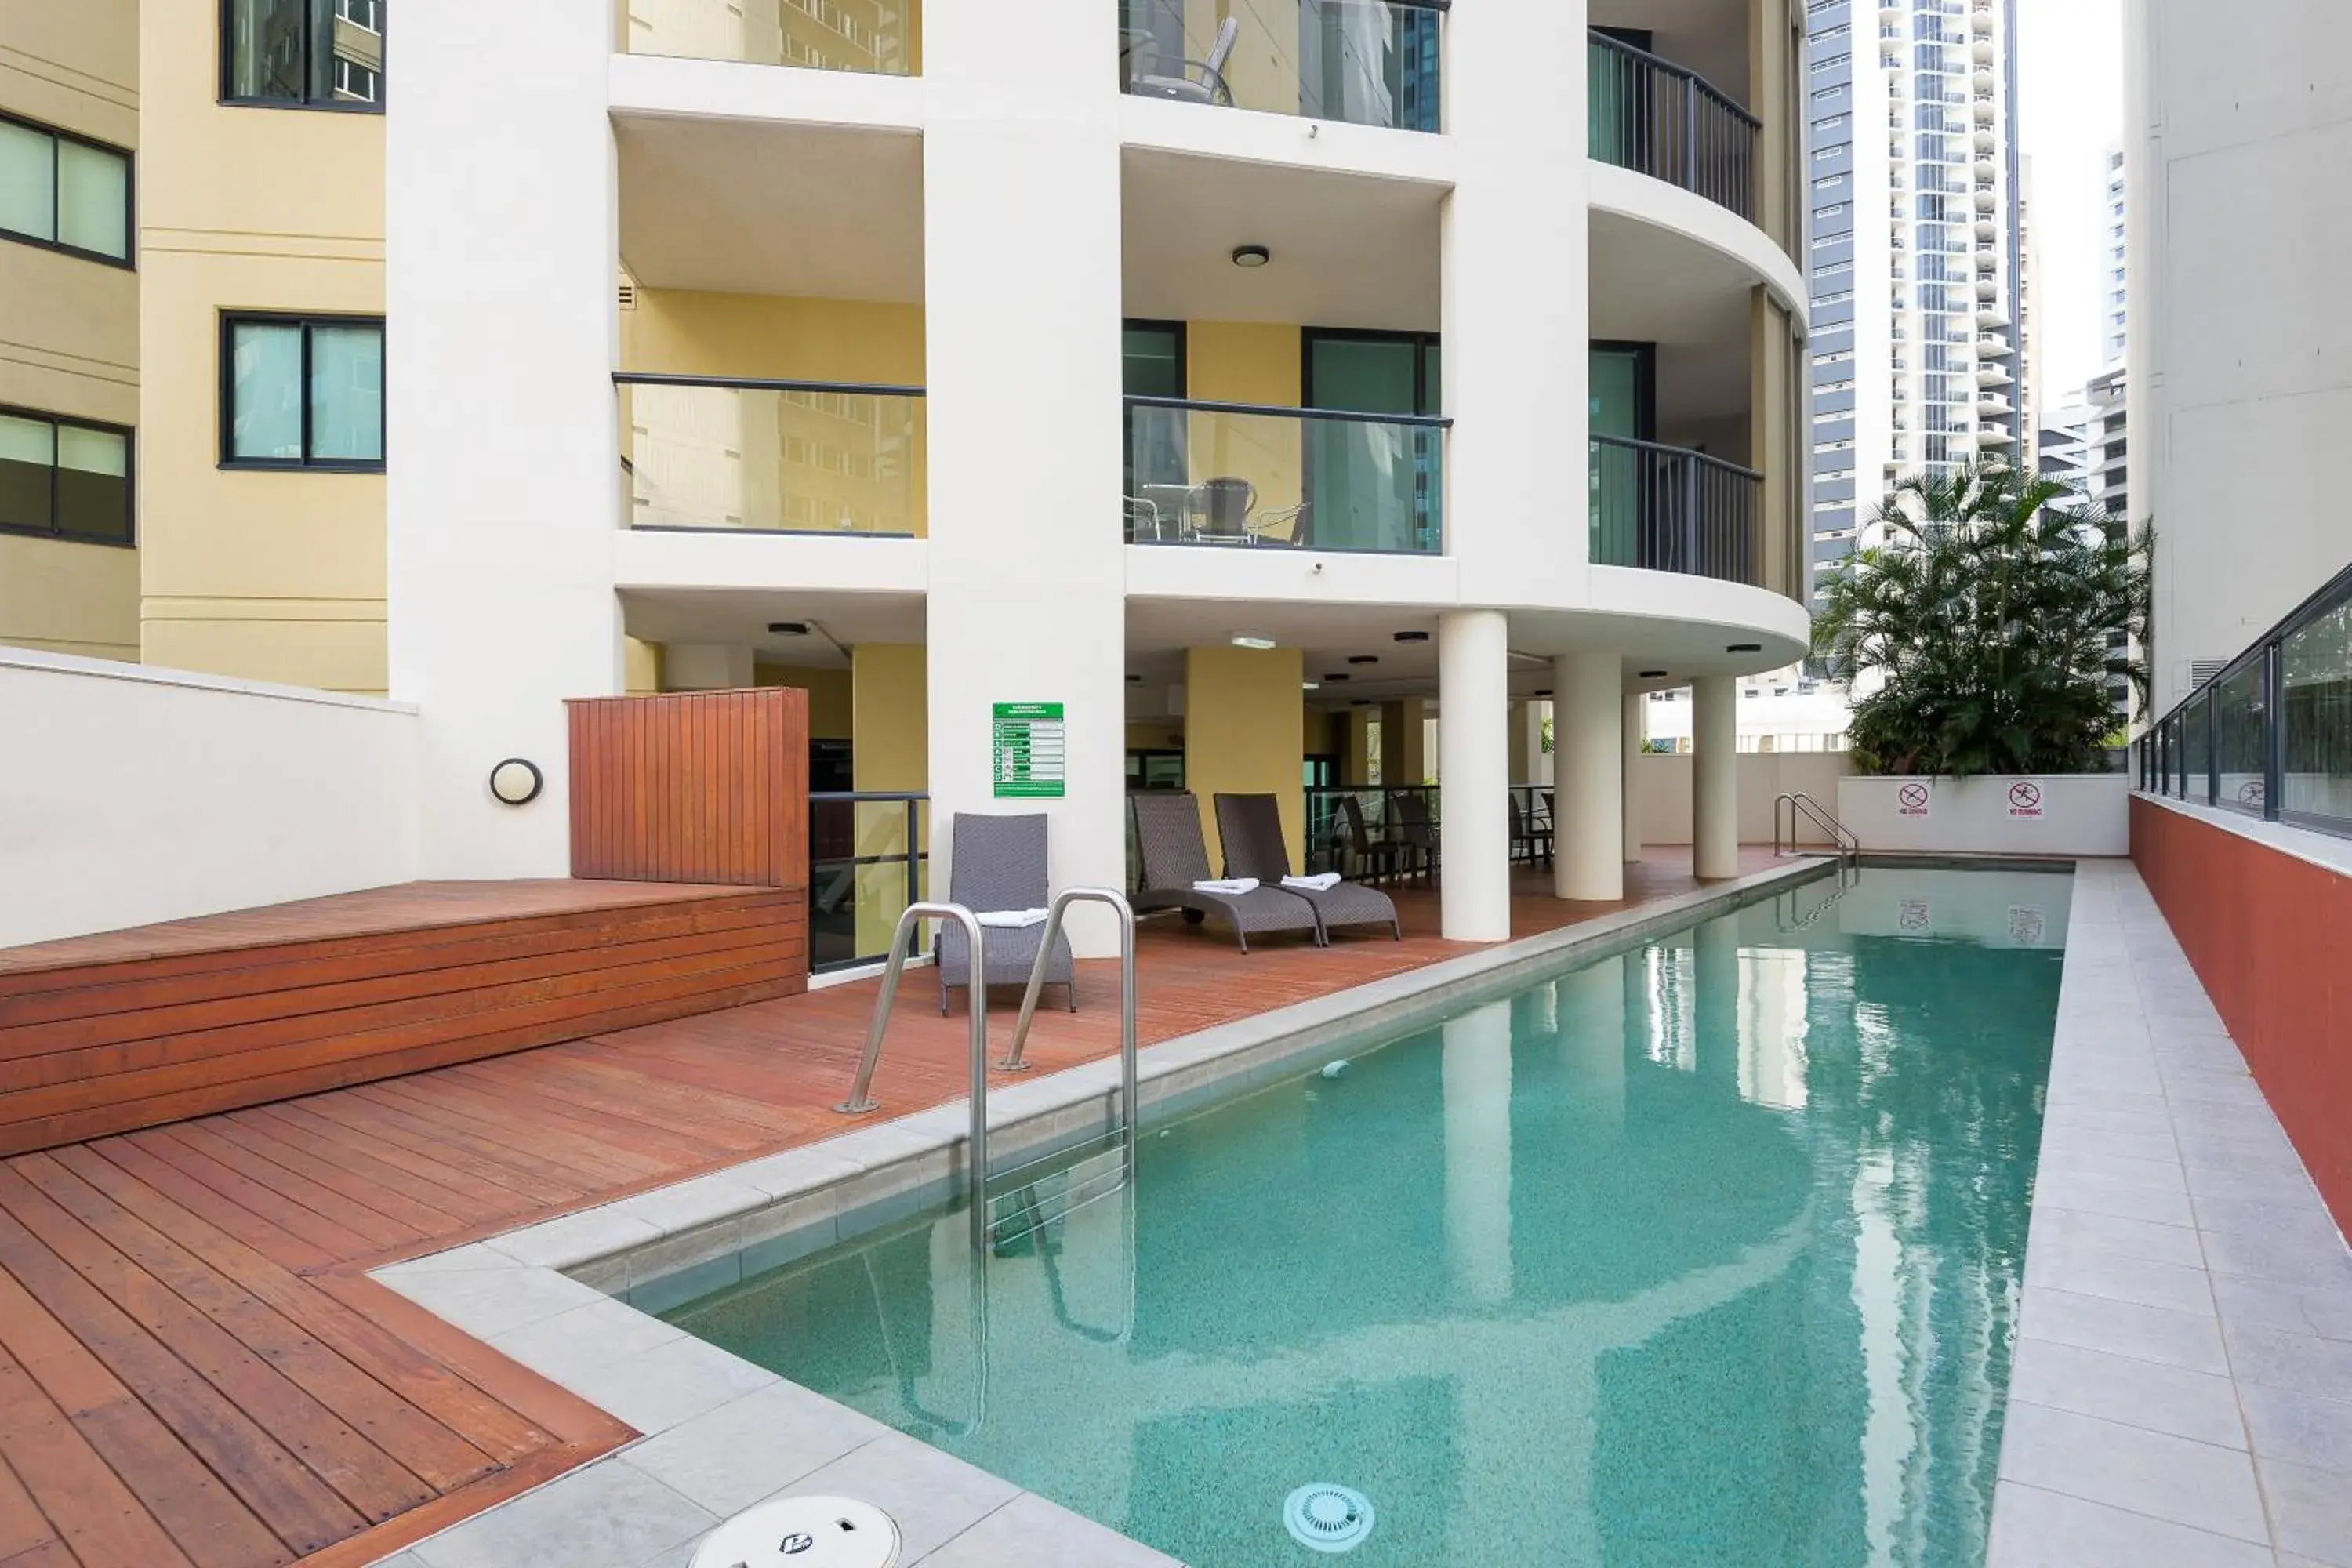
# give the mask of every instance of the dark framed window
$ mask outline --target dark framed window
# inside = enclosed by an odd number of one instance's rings
[[[0,236],[127,268],[132,258],[132,156],[127,151],[0,113]]]
[[[383,94],[385,0],[222,0],[220,100],[232,105],[308,108],[367,112],[382,110]]]
[[[226,467],[380,472],[383,466],[383,321],[373,317],[224,314],[221,343],[221,464]]]
[[[0,405],[0,531],[123,546],[133,544],[132,432],[130,428]]]

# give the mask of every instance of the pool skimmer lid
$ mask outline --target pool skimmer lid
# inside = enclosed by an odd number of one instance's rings
[[[1362,1543],[1374,1528],[1375,1515],[1371,1503],[1360,1491],[1333,1483],[1314,1483],[1294,1489],[1284,1504],[1284,1521],[1292,1537],[1313,1551],[1328,1553],[1345,1552]]]
[[[705,1538],[692,1559],[692,1568],[896,1568],[900,1557],[901,1539],[894,1520],[870,1503],[837,1497],[817,1496],[785,1499],[759,1505],[731,1518]]]

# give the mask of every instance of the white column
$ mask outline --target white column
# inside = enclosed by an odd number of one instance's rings
[[[1735,678],[1726,676],[1699,679],[1694,682],[1693,733],[1696,751],[1693,787],[1693,836],[1695,871],[1702,879],[1729,879],[1738,873],[1738,772]]]
[[[429,878],[562,877],[569,869],[565,699],[622,690],[622,644],[613,566],[618,455],[613,371],[617,362],[615,163],[605,85],[613,37],[606,7],[557,0],[504,0],[504,4],[421,6],[403,28],[384,133],[386,374],[387,638],[391,695],[420,706],[420,875]],[[549,786],[527,806],[500,805],[486,787],[489,769],[511,755],[537,763]]]
[[[1623,699],[1623,780],[1624,796],[1622,857],[1627,865],[1641,861],[1643,851],[1641,781],[1648,703],[1647,694],[1640,691],[1626,694]]]
[[[1101,31],[1086,0],[1053,0],[1027,8],[1025,26],[1008,26],[1001,6],[932,4],[924,14],[926,334],[929,518],[927,633],[933,863],[949,864],[951,813],[1044,811],[1050,818],[1051,886],[1124,884],[1124,557],[1120,532],[1122,258],[1118,79],[1103,64]],[[1002,702],[1061,702],[1066,714],[1067,775],[1063,796],[1034,801],[994,798],[991,706]],[[1071,911],[1073,943],[1083,956],[1114,952],[1117,938],[1108,912],[1089,904]],[[980,243],[983,235],[1019,236],[1018,244]]]
[[[1441,784],[1442,932],[1448,941],[1506,942],[1510,934],[1507,623],[1500,610],[1467,610],[1446,613],[1439,618],[1439,777]]]
[[[1555,784],[1554,893],[1563,900],[1616,901],[1623,898],[1623,769],[1622,661],[1615,652],[1589,651],[1558,657],[1554,661]]]

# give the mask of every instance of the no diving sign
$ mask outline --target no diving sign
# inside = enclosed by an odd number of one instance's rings
[[[1932,787],[1927,782],[1909,780],[1897,787],[1895,806],[1897,817],[1923,819],[1929,817],[1932,800]]]
[[[2040,819],[2043,817],[2043,788],[2036,780],[2021,779],[2011,784],[2007,795],[2007,815],[2013,819]]]

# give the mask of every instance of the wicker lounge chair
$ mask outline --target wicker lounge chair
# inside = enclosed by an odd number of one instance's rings
[[[1292,874],[1277,803],[1274,795],[1220,794],[1213,797],[1228,876],[1256,877],[1267,887],[1281,887],[1282,879]],[[1343,881],[1320,890],[1284,888],[1311,903],[1326,933],[1341,927],[1387,924],[1396,941],[1402,938],[1395,906],[1387,895],[1365,885]]]
[[[1043,814],[1007,816],[957,814],[950,818],[952,841],[949,899],[979,912],[1043,909],[1049,905],[1047,817]],[[983,935],[985,967],[982,992],[972,1000],[985,1008],[984,985],[1026,984],[1046,928],[1041,924],[1028,927],[988,927]],[[941,1015],[949,1013],[951,988],[971,984],[968,938],[959,924],[943,921],[940,931],[937,959]],[[1070,1011],[1076,1010],[1074,957],[1066,936],[1058,933],[1045,981],[1065,987]]]
[[[1300,895],[1264,885],[1240,896],[1196,890],[1194,884],[1212,878],[1196,799],[1189,792],[1152,791],[1129,795],[1140,863],[1139,888],[1133,903],[1139,911],[1181,908],[1189,923],[1198,923],[1213,913],[1231,927],[1243,952],[1247,952],[1249,934],[1291,931],[1304,931],[1321,943],[1321,923],[1312,905]]]

